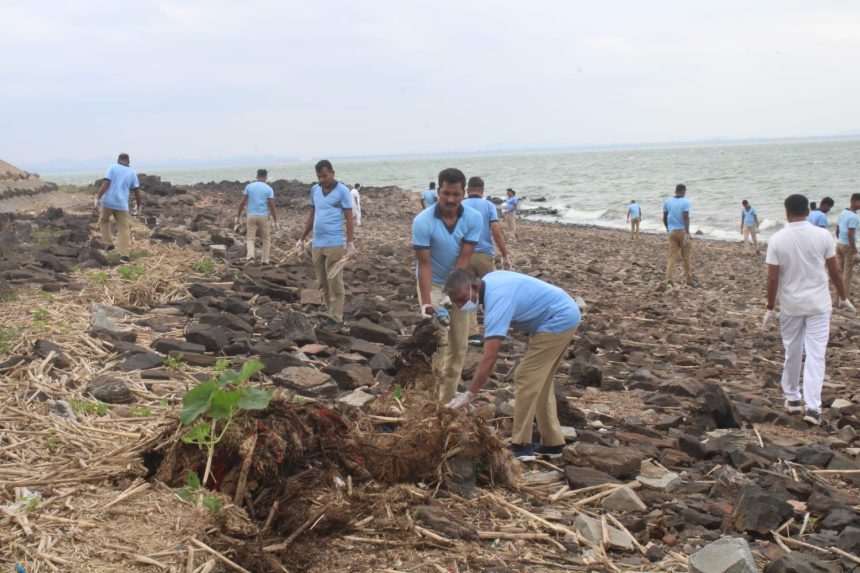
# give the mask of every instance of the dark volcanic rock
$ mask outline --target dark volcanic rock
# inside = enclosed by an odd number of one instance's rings
[[[606,484],[616,484],[621,482],[612,476],[604,472],[592,468],[569,465],[564,468],[566,476],[569,482],[570,486],[574,489]]]
[[[228,331],[222,327],[197,324],[199,325],[192,325],[187,331],[185,335],[186,340],[193,343],[199,344],[205,347],[207,351],[215,352],[219,351],[230,342]]]
[[[478,541],[479,539],[477,532],[473,527],[457,522],[451,517],[436,506],[428,506],[419,506],[415,508],[415,521],[436,532],[450,539],[461,539],[471,541]]]
[[[641,452],[635,449],[622,446],[611,448],[593,444],[577,442],[565,448],[564,453],[564,459],[570,464],[589,467],[605,472],[617,478],[632,478],[637,474],[644,456]]]
[[[159,338],[154,341],[151,346],[158,352],[165,355],[175,351],[176,352],[187,353],[203,353],[206,349],[203,345],[177,339]]]
[[[300,345],[311,343],[316,343],[318,340],[313,327],[305,314],[295,311],[286,311],[283,316],[284,339],[291,340]]]
[[[395,345],[397,342],[398,333],[388,328],[365,321],[359,321],[350,325],[349,332],[350,336],[360,338],[369,341],[387,345]]]
[[[792,553],[786,554],[767,564],[764,569],[764,573],[829,573],[832,571],[821,563],[821,559],[820,554],[802,553],[794,550]]]
[[[755,485],[744,487],[736,501],[732,521],[737,531],[757,534],[761,536],[765,536],[778,527],[793,513],[791,506],[778,496],[764,492],[761,488]]]
[[[828,464],[835,454],[828,446],[820,444],[815,444],[802,447],[796,450],[795,457],[795,461],[800,464],[824,467]]]
[[[130,403],[134,401],[134,396],[125,380],[115,378],[104,377],[91,380],[87,385],[86,392],[91,395],[97,400],[102,402],[120,404]]]
[[[123,362],[118,367],[125,371],[144,370],[160,367],[163,363],[163,359],[159,354],[149,352],[145,353],[135,354],[128,358]]]

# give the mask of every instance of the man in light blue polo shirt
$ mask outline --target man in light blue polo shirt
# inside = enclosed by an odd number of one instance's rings
[[[483,222],[481,214],[473,209],[462,205],[466,183],[465,175],[459,169],[449,168],[439,172],[439,203],[425,209],[415,217],[412,228],[413,242],[417,263],[418,292],[422,315],[427,316],[448,314],[443,302],[445,297],[442,287],[448,274],[456,268],[468,268],[475,248],[479,241]],[[450,312],[450,322],[448,344],[433,357],[433,367],[440,381],[439,401],[446,402],[453,398],[460,380],[468,344],[468,314],[452,308]]]
[[[506,189],[507,198],[504,204],[504,217],[509,238],[514,244],[516,241],[516,223],[518,206],[518,202],[515,191],[511,188]]]
[[[495,258],[494,239],[502,255],[502,261],[503,269],[511,270],[511,262],[505,241],[501,231],[497,209],[494,204],[483,198],[484,190],[484,181],[479,177],[472,177],[468,179],[467,197],[462,204],[481,213],[484,220],[479,241],[471,258],[471,268],[479,278],[495,270]],[[470,315],[468,340],[470,344],[481,345],[481,339],[476,312]]]
[[[352,213],[352,197],[349,188],[336,180],[332,164],[327,160],[321,160],[315,166],[318,183],[312,186],[310,193],[310,210],[303,233],[296,246],[303,249],[308,235],[313,231],[312,259],[318,285],[331,320],[323,325],[323,329],[335,331],[343,327],[344,286],[342,268],[329,277],[329,273],[338,261],[345,257],[355,257],[356,251],[353,240],[354,234],[354,225]],[[346,228],[346,238],[344,238],[344,221]]]
[[[807,219],[811,223],[816,226],[827,230],[829,225],[827,214],[831,210],[835,203],[833,199],[829,197],[826,197],[821,200],[817,209],[812,209]],[[812,208],[812,204],[810,204],[810,208]]]
[[[759,221],[757,215],[757,211],[745,198],[742,202],[742,207],[740,223],[741,226],[740,231],[743,237],[744,246],[743,248],[744,256],[749,254],[749,241],[751,236],[756,255],[759,251],[757,241],[757,234],[759,227]]]
[[[438,202],[438,195],[435,182],[430,182],[429,187],[426,191],[423,192],[420,199],[422,210],[434,205]]]
[[[267,169],[258,169],[256,180],[246,186],[235,220],[237,226],[243,210],[247,204],[247,225],[246,241],[247,245],[246,260],[253,261],[255,257],[255,242],[257,229],[260,229],[262,244],[261,264],[266,265],[270,264],[269,260],[271,241],[269,218],[271,215],[273,228],[277,231],[277,215],[274,203],[274,191],[267,183]]]
[[[663,206],[663,221],[668,233],[669,247],[669,254],[666,277],[667,286],[672,288],[676,259],[680,255],[682,259],[686,281],[688,285],[693,285],[693,279],[691,265],[691,254],[692,244],[690,232],[690,214],[691,204],[686,198],[686,185],[678,184],[675,191],[675,196],[666,200]]]
[[[562,289],[527,275],[508,271],[491,272],[480,279],[470,270],[455,270],[445,281],[445,291],[454,305],[464,312],[474,313],[480,304],[484,307],[485,341],[482,356],[467,391],[446,404],[453,408],[463,407],[474,399],[493,371],[501,345],[511,328],[529,335],[528,349],[514,374],[515,408],[510,449],[519,460],[528,461],[535,459],[535,454],[552,458],[561,457],[565,442],[558,419],[554,388],[554,377],[560,362],[581,320],[580,310],[570,295]],[[532,441],[532,425],[536,417],[541,438],[541,445],[535,450]]]
[[[117,230],[117,239],[120,261],[126,263],[130,262],[129,191],[133,191],[136,203],[136,209],[138,214],[142,213],[140,187],[137,175],[134,170],[130,168],[130,159],[128,154],[122,152],[118,157],[117,163],[109,167],[104,177],[95,202],[100,209],[99,223],[102,241],[109,253],[115,249],[111,235],[110,222],[111,217],[115,219]]]
[[[860,219],[858,219],[857,211],[860,207],[860,193],[855,193],[851,196],[849,206],[839,215],[837,229],[837,260],[842,270],[843,282],[847,293],[846,298],[850,298],[854,264],[858,258],[858,228],[860,228]]]
[[[631,200],[631,201],[627,208],[627,221],[631,226],[631,237],[638,237],[641,218],[641,209],[639,204],[637,204],[635,200]]]

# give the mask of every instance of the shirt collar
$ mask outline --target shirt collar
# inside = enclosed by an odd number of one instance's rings
[[[442,217],[439,203],[438,202],[435,204],[434,213],[434,217],[437,218],[441,219]],[[464,210],[464,208],[461,204],[458,210],[457,216],[458,220],[462,215]]]

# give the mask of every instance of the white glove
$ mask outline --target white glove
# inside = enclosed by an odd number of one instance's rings
[[[503,256],[502,261],[502,265],[504,270],[511,270],[512,268],[512,264],[509,256],[505,255],[507,256]]]
[[[446,408],[453,409],[458,409],[463,407],[469,404],[475,399],[476,395],[470,391],[467,390],[466,392],[459,394],[449,401],[445,406]]]
[[[99,208],[101,203],[100,199],[97,194],[94,200],[94,208],[98,209]]]
[[[762,324],[762,331],[767,331],[772,323],[776,318],[777,314],[775,310],[767,310],[764,317]]]
[[[238,227],[240,224],[240,216],[236,215],[234,219],[234,227]]]
[[[300,250],[303,251],[305,250],[305,243],[304,239],[300,238],[296,243],[295,247]]]
[[[346,248],[346,255],[348,258],[352,258],[356,257],[357,253],[357,251],[355,247],[354,242],[348,242]]]
[[[421,314],[422,318],[428,318],[432,317],[435,313],[435,308],[430,304],[422,304],[421,307]]]
[[[273,221],[271,227],[274,232],[279,232],[279,225],[277,221]]]
[[[851,313],[855,313],[857,311],[856,310],[852,303],[847,299],[843,299],[839,301],[838,306],[841,308],[845,309]]]
[[[135,217],[139,217],[143,215],[142,205],[136,205],[133,212],[133,216]]]

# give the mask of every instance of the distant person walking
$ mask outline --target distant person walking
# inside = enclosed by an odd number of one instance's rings
[[[509,187],[506,191],[507,199],[504,205],[504,214],[507,233],[508,231],[511,242],[516,243],[516,225],[518,202],[515,191]]]
[[[768,266],[766,311],[762,326],[765,331],[776,318],[775,303],[778,294],[780,303],[779,323],[785,354],[781,384],[785,397],[785,406],[789,413],[801,413],[805,404],[804,420],[817,426],[821,420],[821,393],[825,371],[825,353],[828,342],[832,304],[828,281],[828,274],[840,298],[839,306],[853,313],[855,308],[847,299],[846,290],[838,269],[833,242],[828,232],[813,225],[806,220],[809,213],[807,199],[802,195],[795,194],[788,197],[784,202],[788,224],[772,236],[767,246],[766,261]],[[802,396],[800,387],[801,365],[805,354]]]
[[[691,256],[692,244],[690,230],[690,216],[691,204],[686,198],[686,186],[678,183],[675,190],[675,196],[664,201],[663,210],[663,222],[668,234],[669,254],[667,265],[666,280],[667,286],[672,287],[673,283],[676,260],[679,255],[682,259],[686,283],[693,286]]]
[[[752,242],[756,255],[759,251],[757,241],[757,235],[759,228],[759,220],[757,216],[757,209],[751,206],[745,198],[742,202],[742,207],[740,224],[741,226],[740,231],[743,237],[743,251],[745,255],[750,254],[749,249],[750,242]]]
[[[255,243],[257,231],[259,228],[262,244],[261,264],[266,265],[270,264],[271,230],[278,230],[277,215],[274,202],[274,191],[267,183],[267,169],[257,169],[256,180],[245,187],[244,193],[234,223],[239,224],[240,218],[247,204],[246,237],[247,250],[245,259],[252,262],[255,258]],[[269,220],[270,216],[272,220],[271,227]]]
[[[353,215],[354,221],[356,226],[361,226],[361,199],[360,194],[361,184],[356,183],[352,189],[351,188],[351,193],[353,205]]]
[[[829,225],[827,215],[834,205],[835,204],[833,199],[829,197],[825,197],[820,202],[818,209],[813,208],[814,203],[810,203],[810,213],[807,219],[809,222],[816,226],[827,230]]]
[[[120,256],[120,261],[124,263],[130,263],[129,191],[133,191],[136,204],[136,214],[142,214],[140,187],[137,174],[130,166],[129,154],[121,153],[118,157],[117,162],[108,168],[96,197],[95,204],[99,211],[99,223],[102,241],[109,253],[116,248]],[[115,222],[117,230],[117,247],[114,246],[110,222],[112,216]]]
[[[427,190],[422,193],[420,200],[423,209],[435,205],[438,201],[438,195],[435,182],[430,182]]]
[[[482,215],[484,222],[478,243],[470,259],[470,265],[473,272],[479,278],[495,270],[495,256],[494,241],[502,255],[502,265],[505,270],[511,270],[511,262],[505,241],[501,231],[497,209],[494,204],[483,198],[484,190],[484,181],[479,177],[471,177],[468,181],[466,193],[467,197],[461,204],[476,210]],[[469,335],[468,339],[470,344],[478,345],[482,343],[477,317],[477,313],[469,313]]]
[[[631,237],[639,237],[639,232],[640,223],[642,216],[641,206],[634,200],[631,201],[627,208],[627,221],[631,227]]]
[[[838,262],[842,271],[842,278],[848,298],[850,298],[852,287],[853,267],[858,258],[858,228],[860,228],[860,219],[858,219],[857,211],[860,207],[860,193],[855,193],[851,196],[849,206],[839,215],[837,229],[837,246]]]
[[[312,186],[310,193],[310,210],[302,236],[297,243],[297,247],[303,249],[306,238],[313,232],[312,249],[312,260],[319,289],[331,319],[321,327],[326,330],[335,331],[343,327],[344,286],[342,268],[328,277],[335,264],[345,256],[354,258],[357,254],[354,244],[354,223],[352,213],[352,198],[349,188],[335,180],[335,172],[330,161],[321,159],[315,166],[318,183]],[[346,229],[346,236],[344,239],[344,221]]]

